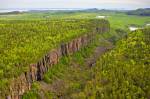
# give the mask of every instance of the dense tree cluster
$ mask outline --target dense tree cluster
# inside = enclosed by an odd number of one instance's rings
[[[127,14],[129,15],[133,15],[146,16],[150,16],[150,8],[147,8],[143,9],[139,9],[131,11],[128,11]]]
[[[33,86],[32,90],[25,94],[23,98],[26,99],[31,99],[35,98],[41,99],[41,95],[46,95],[43,97],[51,98],[84,99],[149,99],[150,97],[150,76],[149,78],[150,70],[149,64],[150,62],[150,28],[145,28],[147,29],[138,30],[130,33],[123,39],[116,43],[116,47],[112,50],[111,51],[104,54],[97,62],[95,66],[90,69],[89,70],[86,64],[84,64],[84,58],[89,57],[92,53],[94,47],[97,46],[97,40],[93,42],[93,44],[70,57],[63,57],[59,64],[54,67],[46,74],[44,79],[47,84],[44,85],[48,86],[50,87],[46,88],[49,90],[44,90],[40,83],[35,83]],[[55,88],[54,90],[48,89],[48,88],[52,88],[53,85]],[[80,66],[73,65],[73,61],[74,62]],[[101,37],[97,37],[101,39],[103,39]],[[55,82],[57,86],[54,86]],[[104,35],[103,37],[104,40]],[[107,45],[106,43],[105,46]]]
[[[117,43],[117,47],[110,52],[101,57],[96,66],[93,70],[93,79],[87,83],[87,84],[83,92],[84,93],[83,97],[93,97],[97,99],[137,99],[142,98],[140,99],[150,98],[150,75],[149,77],[150,71],[150,38],[150,29],[146,29],[142,30],[138,30],[129,34],[128,37],[122,40]]]
[[[32,63],[36,63],[41,57],[47,53],[52,49],[55,48],[64,42],[68,42],[70,40],[74,38],[82,35],[86,33],[90,33],[96,31],[96,27],[108,27],[108,22],[104,20],[94,20],[96,19],[90,20],[67,19],[65,20],[37,20],[33,21],[21,20],[10,20],[12,21],[2,20],[0,22],[0,89],[5,89],[4,85],[6,85],[10,81],[8,80],[18,76],[19,75],[24,71],[28,71],[28,66]]]

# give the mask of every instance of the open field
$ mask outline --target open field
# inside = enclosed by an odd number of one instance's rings
[[[19,14],[13,15],[2,15],[0,16],[0,20],[42,20],[40,19],[44,20],[59,19],[68,19],[66,18],[73,19],[92,19],[97,17],[98,16],[106,16],[109,21],[111,25],[111,27],[116,28],[127,29],[129,25],[133,25],[142,26],[146,24],[146,23],[150,23],[150,17],[146,16],[142,16],[126,15],[125,13],[121,12],[106,12],[108,11],[100,12],[80,12],[76,11],[78,12],[59,12],[61,13],[57,12],[31,12]]]

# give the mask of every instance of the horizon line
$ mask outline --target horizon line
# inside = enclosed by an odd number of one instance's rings
[[[118,10],[116,9],[120,10],[118,9],[123,10],[128,10],[132,9],[130,10],[137,9],[143,9],[150,8],[150,7],[145,7],[131,8],[116,8],[118,7],[114,8],[101,8],[95,7],[91,7],[87,8],[89,7],[85,8],[87,7],[83,8],[74,8],[76,7],[71,8],[67,7],[69,8],[66,7],[66,8],[61,7],[63,8],[58,7],[54,8],[49,8],[45,7],[47,8],[41,8],[43,7],[39,8],[38,7],[36,8],[0,8],[0,10],[25,10],[36,9],[40,9],[38,10],[42,9],[44,10],[48,9],[46,10],[51,9],[79,9],[77,10],[83,9],[84,10],[89,9],[93,9],[104,10],[102,9],[107,10],[116,10],[114,9]]]

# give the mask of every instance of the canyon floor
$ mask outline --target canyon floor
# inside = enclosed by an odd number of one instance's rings
[[[95,66],[97,59],[101,56],[106,52],[112,49],[113,47],[113,45],[109,42],[105,40],[104,42],[110,43],[106,45],[99,45],[94,48],[91,55],[85,58],[84,58],[82,62],[78,61],[81,59],[74,59],[73,56],[67,65],[69,65],[67,69],[63,72],[61,77],[57,77],[52,80],[52,83],[48,84],[43,81],[40,82],[41,90],[45,92],[45,91],[48,92],[53,93],[56,98],[63,99],[67,99],[72,98],[75,94],[79,94],[84,88],[87,82],[91,80],[92,78],[92,73],[91,68]],[[42,97],[44,99],[44,94],[43,96],[42,92],[40,97]]]

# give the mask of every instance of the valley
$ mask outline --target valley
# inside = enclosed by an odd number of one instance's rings
[[[66,10],[62,11],[38,11],[16,12],[0,14],[0,90],[0,99],[140,99],[150,99],[150,79],[149,75],[150,71],[149,65],[150,59],[150,26],[149,28],[150,17],[148,16],[129,15],[125,12],[119,11],[112,11],[92,9],[71,11]]]

